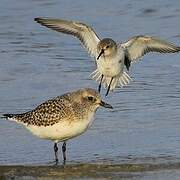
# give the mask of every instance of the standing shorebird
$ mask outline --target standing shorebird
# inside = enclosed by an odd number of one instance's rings
[[[109,38],[100,39],[95,32],[91,27],[83,23],[58,19],[40,18],[35,18],[35,21],[43,25],[62,33],[70,34],[76,36],[80,40],[91,56],[95,57],[97,68],[91,75],[91,77],[100,83],[98,89],[100,93],[102,83],[106,89],[107,88],[106,96],[108,95],[109,91],[114,89],[118,86],[122,87],[128,84],[131,79],[128,74],[123,70],[125,65],[128,71],[131,63],[137,60],[144,55],[149,52],[170,53],[180,52],[180,47],[177,46],[165,41],[158,38],[144,35],[135,36],[131,38],[125,43],[117,43],[113,40]]]
[[[66,141],[79,135],[86,131],[89,128],[93,121],[93,118],[97,109],[101,106],[112,109],[112,106],[102,101],[100,94],[96,90],[88,88],[84,88],[86,89],[81,89],[73,92],[67,93],[63,95],[47,101],[43,103],[33,110],[31,111],[20,114],[6,114],[2,115],[9,120],[12,120],[22,124],[33,134],[41,138],[42,138],[54,141],[54,148],[56,164],[58,163],[58,149],[57,142],[63,142],[62,148],[63,156],[63,163],[65,166],[66,158]]]

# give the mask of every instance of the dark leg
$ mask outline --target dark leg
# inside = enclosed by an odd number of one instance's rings
[[[100,94],[102,80],[103,80],[104,75],[102,73],[101,79],[99,84],[98,91]]]
[[[109,92],[113,78],[114,77],[112,77],[110,82],[105,96],[107,96]]]
[[[66,142],[64,142],[62,146],[63,158],[63,165],[67,164],[66,163]]]
[[[54,148],[55,156],[56,166],[58,163],[58,148],[57,143],[54,143]]]

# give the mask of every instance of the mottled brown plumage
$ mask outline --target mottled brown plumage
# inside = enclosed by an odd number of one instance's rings
[[[95,90],[88,88],[84,88],[86,89],[81,89],[73,92],[67,93],[63,95],[47,101],[43,103],[33,110],[25,113],[19,114],[4,114],[5,118],[21,123],[35,135],[41,138],[52,140],[55,141],[54,148],[56,163],[58,162],[57,152],[58,152],[57,142],[62,141],[64,142],[62,147],[64,164],[66,160],[66,153],[65,155],[66,147],[66,141],[81,134],[86,131],[91,124],[92,124],[93,118],[97,108],[100,106],[103,106],[107,108],[112,108],[112,106],[102,101],[99,93]]]
[[[4,114],[4,116],[9,117],[16,120],[17,121],[24,123],[28,125],[43,126],[49,126],[64,120],[64,119],[70,123],[71,121],[75,121],[81,119],[83,119],[87,114],[87,112],[93,108],[91,103],[87,103],[89,102],[85,100],[87,99],[83,99],[83,96],[86,96],[87,92],[86,94],[83,89],[70,93],[65,94],[52,99],[47,101],[43,103],[33,110],[25,113],[17,114]],[[93,90],[88,88],[86,90],[91,93],[95,97],[100,98],[100,95]],[[81,99],[78,97],[84,94]]]
[[[68,119],[68,118],[72,120],[73,120],[72,115],[73,117],[72,108],[69,103],[71,103],[70,102],[67,97],[67,95],[63,95],[65,96],[60,96],[53,99],[45,102],[40,105],[35,109],[31,111],[25,113],[19,114],[14,114],[12,118],[15,118],[17,121],[22,122],[28,125],[45,126],[53,125],[53,124],[57,123],[65,118]]]

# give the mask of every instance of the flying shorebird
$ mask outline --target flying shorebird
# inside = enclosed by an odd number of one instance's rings
[[[34,110],[19,114],[4,114],[3,117],[9,119],[7,120],[12,120],[23,125],[33,134],[41,138],[50,140],[54,141],[54,148],[56,164],[58,163],[58,154],[57,156],[58,149],[57,142],[63,142],[62,148],[63,156],[63,163],[65,166],[66,158],[66,141],[79,135],[83,133],[89,128],[93,121],[94,116],[97,109],[101,106],[112,109],[112,106],[102,101],[100,94],[96,90],[89,88],[85,88],[79,90],[67,93],[63,95],[47,101],[43,103],[36,108]]]
[[[73,35],[79,39],[87,50],[89,54],[95,58],[96,62],[97,68],[90,76],[99,83],[98,89],[99,93],[101,89],[101,85],[102,83],[106,89],[107,87],[106,97],[110,90],[114,90],[118,86],[122,87],[128,84],[131,79],[128,74],[124,70],[124,66],[129,70],[131,63],[136,61],[144,55],[149,52],[170,53],[180,52],[180,47],[177,46],[169,42],[167,42],[158,38],[145,35],[134,36],[124,43],[117,43],[113,40],[109,38],[100,39],[95,32],[91,27],[83,23],[73,21],[57,19],[43,18],[35,18],[34,20],[42,25],[46,26],[59,32]]]

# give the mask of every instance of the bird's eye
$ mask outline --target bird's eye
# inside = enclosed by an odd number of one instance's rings
[[[88,100],[91,101],[95,100],[94,99],[92,96],[88,96]]]
[[[107,44],[106,49],[109,48],[109,44],[108,46]]]

